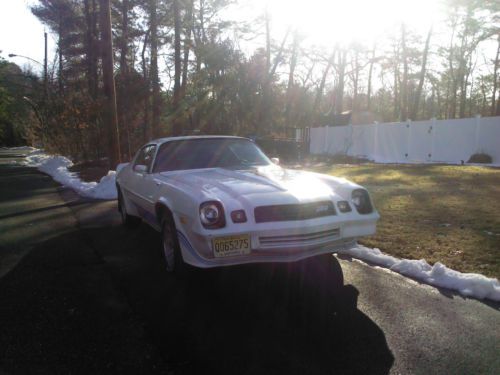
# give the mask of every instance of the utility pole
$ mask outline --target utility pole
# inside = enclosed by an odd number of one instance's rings
[[[101,54],[103,70],[103,87],[105,96],[107,100],[105,111],[105,119],[108,132],[109,161],[110,169],[114,169],[120,161],[121,151],[120,153],[119,135],[117,111],[116,94],[113,63],[113,51],[111,27],[110,0],[100,0],[101,23]]]

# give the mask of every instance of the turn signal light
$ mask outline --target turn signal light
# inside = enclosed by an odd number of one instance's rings
[[[352,211],[351,207],[347,201],[338,201],[337,204],[338,207],[340,212],[344,213]]]
[[[231,218],[234,224],[235,223],[243,223],[247,221],[247,219],[246,214],[244,210],[236,210],[231,212]]]

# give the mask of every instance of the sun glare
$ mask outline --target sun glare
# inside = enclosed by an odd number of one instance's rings
[[[260,12],[264,13],[266,8],[272,19],[272,26],[275,35],[282,33],[288,28],[296,29],[306,37],[310,43],[322,45],[330,45],[338,43],[363,42],[372,42],[385,33],[393,31],[403,22],[408,26],[419,31],[427,30],[430,24],[439,12],[439,1],[433,0],[327,0],[252,0],[251,5],[254,12]]]

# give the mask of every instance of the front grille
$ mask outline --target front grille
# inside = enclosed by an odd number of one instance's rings
[[[331,216],[336,214],[334,206],[331,201],[323,201],[314,203],[298,204],[277,205],[267,206],[259,206],[254,209],[254,214],[256,223],[286,221],[291,221],[304,220],[327,216]]]
[[[260,248],[283,247],[293,247],[309,245],[317,245],[339,239],[340,232],[339,228],[334,228],[325,231],[309,233],[275,236],[267,236],[259,237]]]

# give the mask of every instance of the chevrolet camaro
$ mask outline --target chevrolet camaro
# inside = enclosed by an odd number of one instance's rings
[[[141,219],[162,233],[162,245],[167,271],[175,271],[183,268],[184,263],[203,268],[262,262],[292,262],[321,254],[331,253],[354,246],[357,238],[375,233],[378,216],[366,189],[345,179],[307,171],[294,170],[281,167],[278,160],[270,160],[252,140],[231,136],[189,136],[157,139],[148,143],[139,150],[132,161],[117,173],[118,207],[124,224],[129,225]]]

